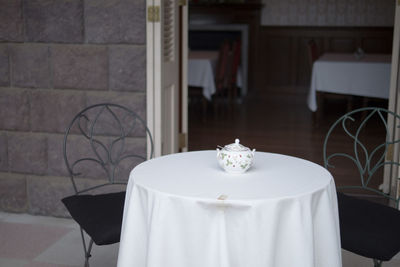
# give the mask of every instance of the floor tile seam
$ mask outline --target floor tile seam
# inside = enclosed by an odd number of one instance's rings
[[[46,222],[46,217],[42,217],[37,219],[37,220],[31,217],[23,218],[22,216],[17,218],[12,216],[8,216],[4,217],[0,217],[0,221],[10,223],[23,224],[38,225],[42,225],[59,227],[75,229],[79,229],[79,225],[77,225],[75,221],[71,220],[72,221],[54,221],[54,218],[49,218]]]
[[[38,226],[46,226],[50,227],[63,228],[68,229],[72,231],[73,230],[79,230],[79,226],[73,226],[56,224],[46,223],[41,223],[23,222],[17,222],[5,220],[0,220],[0,222],[4,223],[15,224],[25,225]]]
[[[0,262],[3,261],[20,261],[24,262],[24,264],[28,263],[31,261],[28,259],[20,258],[8,257],[0,256]]]
[[[67,233],[68,233],[75,230],[79,230],[79,225],[65,225],[59,224],[45,223],[35,222],[37,223],[28,222],[14,221],[4,220],[0,220],[0,223],[3,223],[13,225],[20,225],[27,226],[27,225],[35,227],[35,226],[42,227],[51,227],[61,229],[66,229]]]
[[[48,250],[52,247],[54,246],[64,239],[67,235],[72,233],[75,230],[73,229],[69,229],[69,230],[62,234],[50,244],[44,248],[39,252],[35,256],[31,261],[33,261],[38,258],[39,258],[39,256],[46,252]]]
[[[78,265],[67,265],[63,263],[58,262],[56,263],[52,261],[47,261],[42,259],[38,260],[34,259],[28,262],[29,263],[43,263],[53,265],[55,264],[58,265],[72,267],[82,267]]]
[[[0,221],[2,221],[8,218],[9,216],[9,214],[4,212],[0,211]]]
[[[31,261],[37,258],[50,248],[59,242],[64,239],[64,237],[71,233],[72,233],[77,230],[76,229],[65,227],[56,226],[52,226],[50,227],[59,228],[55,231],[62,231],[53,233],[51,237],[50,238],[51,240],[42,248],[26,257],[15,258],[13,257],[9,259],[23,260],[30,261]],[[46,225],[40,224],[25,223],[17,222],[13,223],[7,222],[1,222],[0,220],[0,223],[6,223],[12,225],[16,225],[33,226],[31,227],[40,226],[42,227]]]
[[[67,264],[64,262],[56,262],[51,258],[47,258],[46,255],[50,251],[59,250],[59,246],[63,247],[67,243],[68,238],[70,238],[70,235],[78,235],[80,238],[80,234],[79,229],[73,229],[64,235],[58,240],[39,253],[33,260],[41,262],[44,262],[52,264]],[[81,240],[79,237],[79,243],[74,245],[77,245],[82,246]],[[71,245],[67,245],[68,248]]]

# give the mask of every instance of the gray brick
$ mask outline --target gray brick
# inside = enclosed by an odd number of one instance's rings
[[[8,155],[7,150],[8,146],[7,141],[7,135],[4,133],[0,133],[0,171],[8,171]]]
[[[146,99],[144,94],[140,93],[117,93],[111,92],[94,94],[87,92],[87,106],[99,103],[107,102],[121,105],[126,107],[137,113],[145,122],[146,119]],[[110,116],[105,114],[99,124],[104,129],[101,132],[108,135],[111,134],[120,134],[115,131],[115,123],[111,123],[115,120]],[[132,136],[145,136],[144,128],[139,126],[132,131]],[[127,117],[128,120],[131,117]],[[112,125],[114,127],[112,130]]]
[[[54,87],[59,88],[88,89],[106,90],[108,87],[108,66],[107,49],[106,47],[92,46],[77,46],[69,45],[67,46],[54,46],[52,50],[53,58],[53,65]]]
[[[25,0],[24,5],[25,26],[26,38],[28,41],[35,42],[50,42],[79,43],[83,41],[83,4],[82,0],[59,0],[55,1],[43,0]]]
[[[1,45],[0,43],[0,86],[9,86],[10,82],[9,75],[9,56],[8,49],[7,45]]]
[[[145,120],[146,118],[146,95],[142,93],[115,92],[87,92],[86,95],[86,101],[87,99],[86,106],[101,103],[105,103],[105,102],[117,104],[127,107],[135,112]]]
[[[49,88],[51,83],[49,61],[49,50],[46,45],[28,44],[18,45],[10,46],[11,63],[12,75],[11,74],[12,85],[22,87],[36,87]]]
[[[126,191],[126,185],[116,184],[110,184],[110,185],[98,188],[90,191],[93,194],[100,194],[116,192]]]
[[[146,28],[145,19],[146,15],[145,10],[145,0],[85,0],[85,31],[87,41],[91,43],[124,43],[145,44]]]
[[[136,91],[140,91],[144,92],[146,88],[146,48],[143,46],[119,46],[115,47],[110,47],[110,89],[113,90]]]
[[[29,94],[27,90],[23,90],[0,88],[0,129],[9,130],[20,130],[24,131],[29,130]]]
[[[71,183],[69,179],[65,177],[43,177],[27,176],[27,187],[29,208],[29,212],[33,214],[37,214],[51,216],[66,217],[70,215],[62,203],[61,199],[67,196],[74,194],[73,188]]]
[[[56,90],[38,90],[31,93],[31,130],[36,131],[58,133],[65,133],[66,128],[77,113],[85,107],[85,97],[84,93],[74,92],[68,92]]]
[[[48,138],[48,169],[47,174],[51,175],[62,176],[69,176],[69,174],[67,170],[63,155],[63,142],[64,136],[62,135],[49,135]],[[68,152],[70,150],[69,146],[68,148]]]
[[[64,135],[55,135],[57,134],[48,136],[47,143],[48,148],[47,149],[48,161],[48,165],[47,163],[48,169],[47,174],[51,175],[62,176],[69,176],[66,165],[65,164],[63,151],[63,147]],[[75,146],[71,147],[70,143],[68,143],[68,154],[69,156],[72,152],[75,156],[78,152],[74,151],[78,148],[74,147],[80,144],[74,143]]]
[[[41,135],[36,134],[22,133],[24,134],[16,133],[8,133],[8,149],[9,165],[10,171],[20,173],[45,174],[47,170],[47,142],[46,137]]]
[[[23,27],[22,4],[22,0],[0,0],[0,41],[12,41],[19,42],[24,40],[23,31]]]
[[[4,211],[13,212],[27,212],[27,204],[26,183],[26,177],[22,175],[13,174],[5,173],[0,173],[0,210]]]

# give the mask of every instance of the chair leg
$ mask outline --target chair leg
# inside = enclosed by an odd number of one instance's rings
[[[374,267],[381,267],[382,265],[382,261],[375,259],[373,259],[374,265]]]
[[[346,111],[347,113],[353,110],[353,101],[354,97],[350,95],[346,97],[347,103],[347,111]]]
[[[207,117],[208,101],[205,97],[202,97],[202,121],[205,122]]]
[[[80,228],[82,241],[83,245],[84,253],[85,258],[84,267],[89,267],[89,259],[91,256],[91,252],[93,245],[93,241],[91,238],[90,240],[88,248],[86,250],[86,243],[83,230],[84,229]]]
[[[85,267],[89,267],[89,259],[91,256],[91,250],[93,245],[93,241],[91,238],[89,245],[88,250],[85,254]]]
[[[324,108],[324,93],[322,92],[317,91],[316,93],[317,103],[317,111],[313,112],[313,116],[312,118],[313,122],[313,126],[318,127],[323,114]]]
[[[364,108],[368,107],[368,103],[369,99],[367,97],[363,97],[362,102],[362,108]],[[367,111],[366,110],[362,112],[361,117],[361,121],[365,121],[363,120],[365,119],[367,115]]]
[[[215,120],[219,117],[219,104],[220,106],[219,100],[220,102],[219,95],[217,94],[215,95],[214,95],[212,100],[213,106],[213,116]]]

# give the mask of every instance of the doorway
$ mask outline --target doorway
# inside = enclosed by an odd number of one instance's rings
[[[354,28],[344,27],[320,27],[271,26],[258,28],[258,49],[257,59],[249,76],[258,76],[254,80],[241,104],[235,106],[234,111],[225,116],[214,117],[212,105],[207,114],[206,120],[202,120],[202,114],[198,108],[189,114],[189,150],[215,149],[217,145],[224,145],[233,143],[235,138],[239,138],[244,145],[262,151],[286,154],[306,159],[323,165],[322,149],[324,138],[330,126],[338,117],[346,112],[347,105],[345,101],[337,100],[328,100],[325,107],[323,120],[317,128],[313,126],[312,112],[307,108],[306,103],[311,74],[311,67],[308,61],[307,43],[314,38],[323,52],[352,53],[358,46],[362,46],[367,53],[383,53],[390,54],[392,50],[393,29],[389,27],[378,28],[364,27]],[[388,107],[388,100],[371,99],[367,105],[371,106]],[[361,106],[364,99],[355,97],[353,101],[353,109]],[[348,174],[344,174],[342,181],[347,179]]]
[[[324,51],[337,52],[353,51],[359,44],[364,45],[366,52],[372,52],[391,51],[393,32],[386,28],[349,29],[326,27],[261,27],[255,31],[250,29],[249,46],[249,51],[263,51],[255,55],[250,53],[249,58],[249,88],[248,93],[241,103],[236,105],[230,113],[218,117],[214,117],[211,109],[205,121],[198,118],[198,112],[194,112],[192,117],[188,118],[189,123],[188,138],[189,150],[215,149],[217,145],[225,145],[233,142],[235,138],[239,138],[243,144],[257,150],[292,155],[322,164],[322,143],[328,127],[339,115],[345,113],[345,104],[338,102],[328,103],[323,122],[316,131],[312,126],[312,114],[306,107],[306,99],[311,69],[308,63],[306,44],[311,38],[315,39],[319,45]],[[186,104],[182,101],[188,100],[182,93],[183,98],[179,100],[184,110]],[[378,102],[373,105],[387,106],[387,102]],[[184,62],[181,69],[184,78],[186,69]],[[251,42],[255,37],[258,42]],[[149,114],[154,111],[148,108]],[[253,50],[257,46],[263,48]],[[184,81],[182,88],[185,88]]]

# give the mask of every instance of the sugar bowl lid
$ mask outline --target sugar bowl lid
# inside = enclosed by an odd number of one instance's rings
[[[239,152],[250,151],[250,149],[249,148],[244,146],[240,144],[240,140],[239,139],[235,139],[235,143],[230,144],[225,146],[222,150],[229,152]]]

